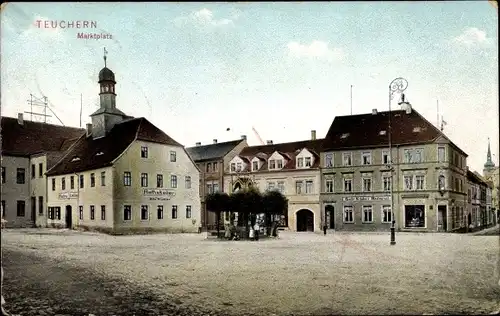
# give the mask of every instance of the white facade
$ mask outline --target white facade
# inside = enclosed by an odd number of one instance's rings
[[[4,156],[2,158],[2,173],[1,194],[2,216],[7,222],[6,227],[32,227],[34,224],[34,218],[32,212],[30,164],[30,159],[26,157]]]

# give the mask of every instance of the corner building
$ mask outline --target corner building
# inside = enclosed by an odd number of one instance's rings
[[[52,226],[91,229],[116,234],[153,231],[182,232],[198,232],[200,223],[199,170],[189,156],[184,147],[144,118],[135,118],[128,116],[116,108],[115,74],[106,67],[99,72],[100,96],[100,108],[91,115],[92,123],[87,125],[86,131],[47,173],[48,181],[48,223]]]
[[[329,229],[360,231],[389,231],[394,214],[397,231],[451,231],[464,225],[467,202],[466,175],[466,154],[448,138],[407,103],[402,103],[404,109],[387,112],[379,112],[375,109],[369,114],[336,117],[333,122],[325,138],[321,155],[321,167],[322,189],[321,198],[322,216]],[[389,115],[391,119],[391,146],[389,146]]]

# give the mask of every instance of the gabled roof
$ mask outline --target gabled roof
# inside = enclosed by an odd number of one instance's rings
[[[388,146],[389,142],[389,133],[388,128],[390,116],[391,120],[391,142],[393,146],[404,145],[431,143],[441,136],[449,140],[443,133],[415,110],[413,108],[409,114],[404,110],[397,110],[366,114],[343,116],[336,116],[325,138],[323,149],[324,151],[345,149],[364,148]],[[466,156],[468,155],[450,141],[450,144]]]
[[[488,183],[484,180],[482,178],[477,172],[473,172],[469,170],[467,170],[467,178],[470,182],[481,185],[488,186]]]
[[[243,149],[239,155],[239,157],[247,161],[251,161],[255,156],[263,160],[267,160],[274,152],[277,152],[285,158],[283,170],[295,169],[295,163],[297,154],[304,148],[306,148],[315,156],[314,163],[310,168],[318,168],[320,164],[319,154],[321,150],[323,139],[319,139],[315,140],[310,140],[294,142],[273,144],[272,145],[250,146]],[[259,171],[267,171],[268,169],[267,163],[263,163]],[[247,165],[244,171],[251,171],[251,166]]]
[[[22,125],[19,123],[17,118],[7,117],[1,116],[1,122],[2,144],[2,155],[25,156],[52,151],[63,151],[68,149],[79,137],[85,133],[84,129],[31,121],[24,119]]]
[[[138,140],[168,145],[183,147],[183,146],[170,137],[146,119],[142,117],[125,120],[115,125],[105,137],[94,139],[83,134],[74,145],[67,152],[61,160],[56,163],[54,167],[47,171],[48,176],[74,173],[101,168],[112,165],[113,161],[122,154],[133,141]],[[76,157],[80,158],[76,161],[71,161]]]
[[[242,142],[246,140],[240,139],[236,140],[214,144],[205,145],[186,148],[186,150],[195,162],[201,162],[211,160],[221,159]]]

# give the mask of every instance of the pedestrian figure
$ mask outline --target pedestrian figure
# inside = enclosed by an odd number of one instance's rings
[[[259,240],[259,236],[260,228],[258,223],[256,222],[254,226],[255,236],[255,240],[257,241]]]
[[[323,227],[324,235],[328,234],[327,233],[327,227],[325,224]]]

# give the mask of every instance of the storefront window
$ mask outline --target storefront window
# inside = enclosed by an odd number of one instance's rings
[[[425,206],[423,205],[405,205],[405,227],[409,228],[424,227],[425,227]]]

